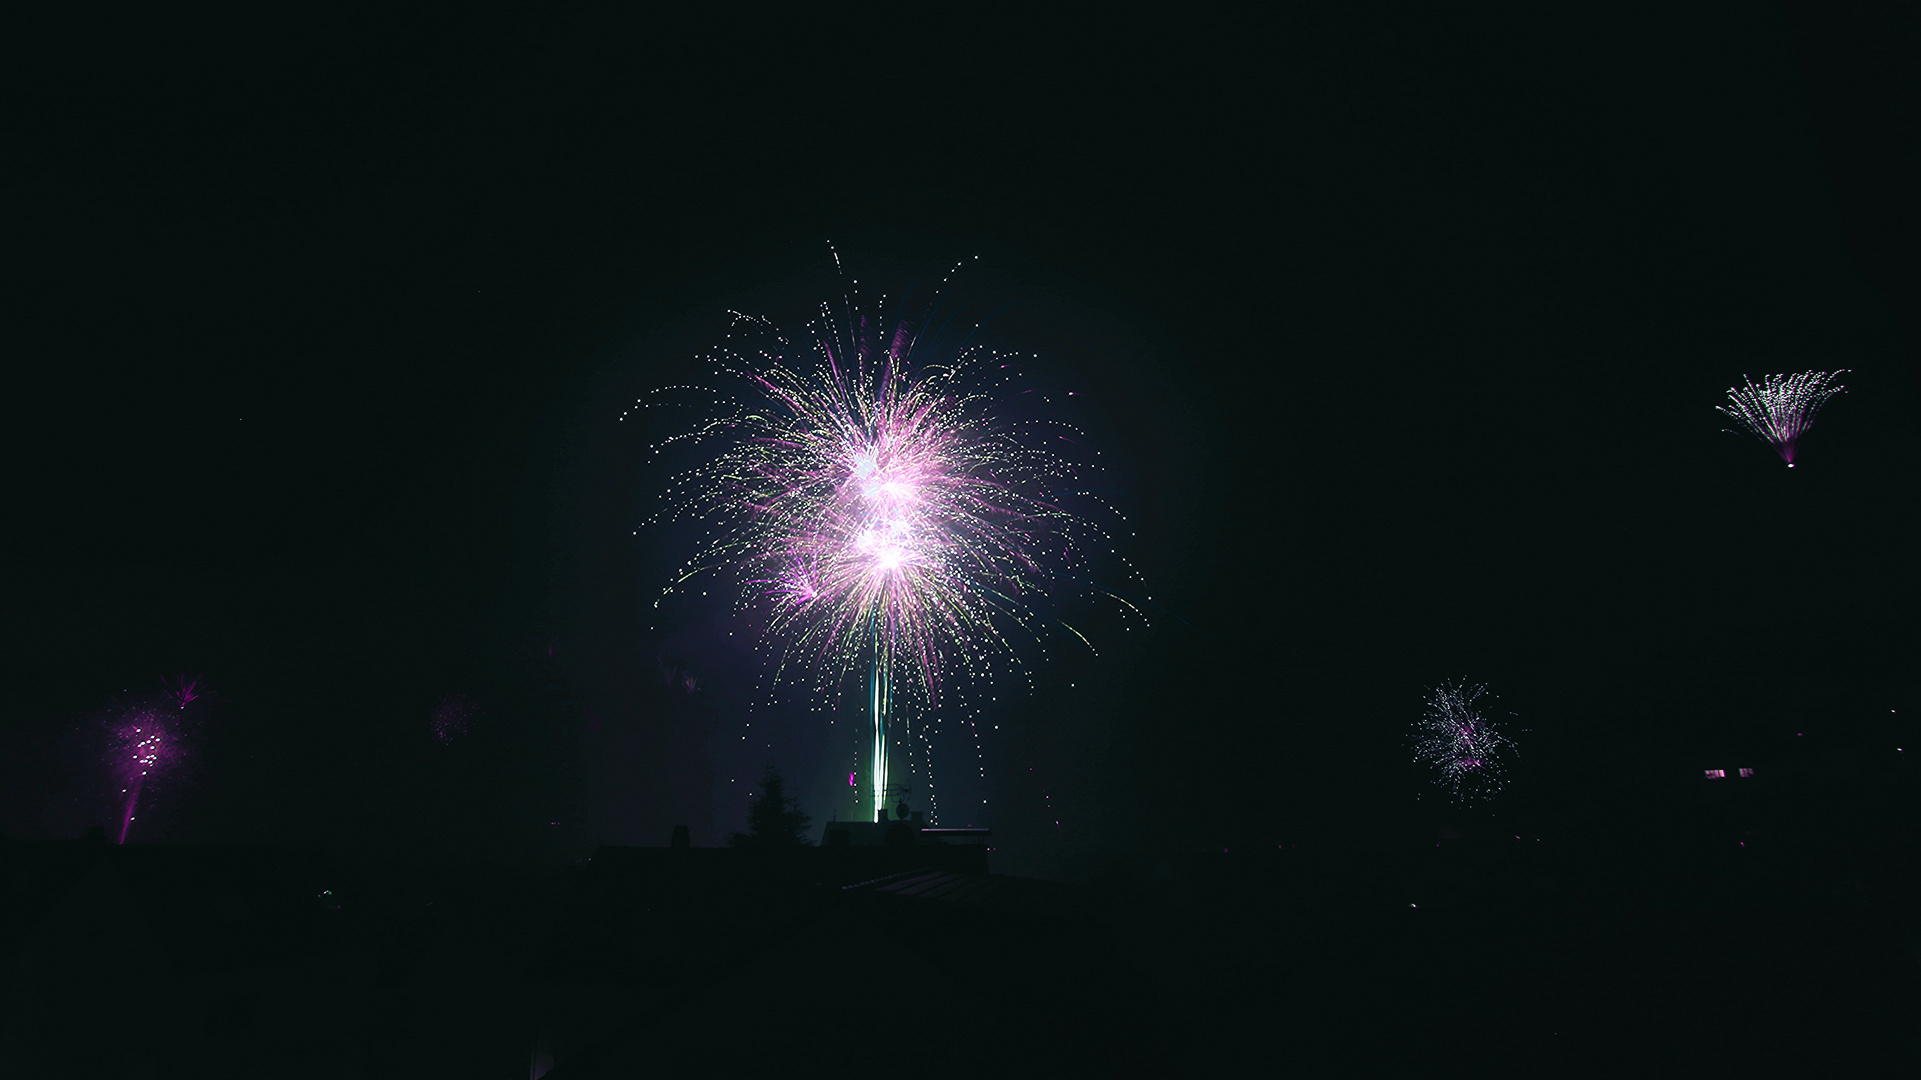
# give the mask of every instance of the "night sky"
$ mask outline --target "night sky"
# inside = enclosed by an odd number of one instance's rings
[[[633,531],[654,505],[643,440],[615,419],[638,394],[689,375],[738,309],[794,325],[839,290],[829,243],[864,288],[920,292],[965,258],[958,295],[1077,409],[1137,533],[1128,549],[1163,611],[1146,632],[1100,622],[1098,659],[1062,650],[1028,693],[1002,691],[982,758],[990,810],[942,816],[996,829],[998,869],[1069,877],[1171,851],[1397,828],[1446,816],[1405,748],[1425,687],[1459,677],[1489,684],[1523,733],[1513,799],[1631,801],[1635,783],[1804,736],[1869,748],[1893,737],[1889,710],[1920,708],[1921,397],[1914,376],[1914,155],[1900,27],[1743,7],[1694,21],[1661,8],[1360,15],[1334,10],[1201,25],[950,13],[845,25],[817,18],[326,15],[60,26],[14,40],[6,330],[11,411],[0,832],[67,837],[109,817],[87,719],[182,672],[213,687],[196,761],[156,793],[146,840],[325,840],[352,851],[571,860],[598,843],[662,844],[680,822],[704,845],[743,825],[747,787],[768,763],[787,770],[817,821],[842,808],[845,767],[817,715],[781,712],[741,739],[759,668],[698,605],[649,616],[679,538]],[[1850,368],[1791,471],[1713,409],[1744,373]],[[429,717],[452,694],[479,708],[470,734],[443,746]]]

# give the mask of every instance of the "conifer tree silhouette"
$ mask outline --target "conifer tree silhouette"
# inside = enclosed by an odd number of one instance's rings
[[[783,776],[777,767],[769,766],[759,785],[762,792],[749,808],[747,833],[736,832],[729,836],[729,844],[736,847],[791,847],[808,846],[806,834],[811,818],[798,808],[797,799],[785,793]]]

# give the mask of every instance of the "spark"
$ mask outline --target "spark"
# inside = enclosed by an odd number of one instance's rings
[[[1445,683],[1429,690],[1425,712],[1416,726],[1413,743],[1415,761],[1431,765],[1437,771],[1437,782],[1446,787],[1458,802],[1483,801],[1494,796],[1506,785],[1503,754],[1517,749],[1516,744],[1502,732],[1498,724],[1481,713],[1480,701],[1486,694],[1486,686]]]
[[[1792,375],[1782,374],[1765,375],[1758,385],[1743,375],[1743,386],[1726,391],[1730,403],[1716,408],[1773,448],[1789,467],[1793,468],[1797,441],[1811,426],[1820,408],[1833,396],[1844,391],[1846,387],[1831,382],[1847,370],[1833,372],[1810,371]]]

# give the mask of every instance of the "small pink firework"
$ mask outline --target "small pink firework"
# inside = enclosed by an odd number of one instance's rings
[[[165,682],[167,697],[174,701],[179,709],[184,710],[194,701],[201,697],[204,692],[204,687],[201,679],[188,677],[183,674],[170,681]]]
[[[435,739],[445,746],[469,733],[480,712],[479,706],[463,694],[448,694],[439,699],[430,715],[430,729]]]
[[[182,756],[181,739],[177,710],[142,705],[127,709],[113,722],[110,763],[121,784],[120,797],[124,803],[123,820],[118,843],[125,843],[143,791],[150,780],[179,762]]]

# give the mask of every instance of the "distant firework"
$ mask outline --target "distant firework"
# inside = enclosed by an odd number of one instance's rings
[[[1445,683],[1429,691],[1425,712],[1417,725],[1413,741],[1415,760],[1432,766],[1437,771],[1437,782],[1448,789],[1457,801],[1483,801],[1497,794],[1506,784],[1503,754],[1516,750],[1516,744],[1502,732],[1496,723],[1482,714],[1480,703],[1486,692],[1485,685],[1469,686]]]
[[[120,786],[119,795],[123,810],[118,842],[124,844],[137,817],[141,797],[153,782],[179,766],[185,759],[190,705],[204,696],[205,689],[199,680],[183,677],[166,684],[162,694],[153,699],[125,703],[115,709],[108,720],[108,766]]]
[[[200,679],[181,675],[166,684],[165,695],[183,710],[201,697],[205,691]]]
[[[440,698],[430,712],[430,729],[434,738],[443,745],[448,745],[469,733],[480,712],[479,706],[463,694],[449,694]]]
[[[1743,386],[1727,390],[1729,404],[1716,407],[1774,449],[1789,467],[1793,468],[1797,441],[1811,426],[1818,411],[1829,398],[1846,390],[1842,385],[1828,385],[1845,370],[1834,372],[1811,371],[1793,375],[1777,374],[1764,376],[1758,385],[1743,376]]]
[[[1011,635],[1031,641],[1053,626],[1086,643],[1080,631],[1041,613],[1039,602],[1069,591],[1099,594],[1118,602],[1123,614],[1140,615],[1137,605],[1084,581],[1090,563],[1115,557],[1116,540],[1081,511],[1119,517],[1087,489],[1088,468],[1070,456],[1079,433],[1060,421],[1012,418],[1004,406],[1018,372],[1014,356],[966,341],[950,342],[921,325],[887,316],[884,297],[869,316],[851,295],[840,309],[824,304],[798,347],[766,320],[738,315],[725,343],[711,357],[715,373],[737,389],[709,392],[715,411],[693,428],[654,447],[687,441],[710,448],[709,457],[672,478],[656,521],[691,521],[704,527],[705,539],[666,593],[710,573],[730,579],[741,609],[761,613],[769,640],[781,641],[776,677],[800,680],[821,700],[833,699],[858,672],[874,727],[870,766],[873,806],[886,806],[888,725],[909,703],[931,711],[954,684],[993,678],[998,657],[1019,664]],[[701,388],[672,387],[655,396],[701,394]]]

